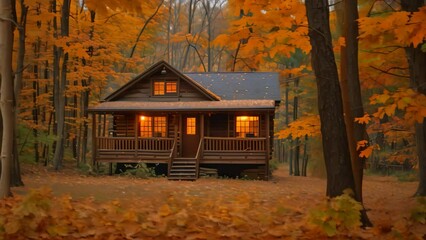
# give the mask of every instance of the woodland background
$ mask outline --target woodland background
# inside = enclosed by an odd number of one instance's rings
[[[332,62],[325,59],[314,60],[319,55],[315,48],[313,30],[317,29],[308,18],[307,7],[312,1],[197,0],[121,1],[17,0],[12,2],[12,15],[9,20],[1,15],[2,23],[9,22],[14,34],[13,43],[13,77],[14,115],[13,144],[12,185],[21,185],[19,162],[36,162],[60,170],[66,163],[81,167],[90,166],[90,146],[88,106],[101,101],[103,97],[157,61],[163,59],[183,72],[206,71],[273,71],[280,72],[283,99],[275,123],[277,136],[285,154],[281,161],[290,162],[290,174],[306,175],[306,165],[313,175],[320,173],[329,159],[322,159],[321,139],[328,133],[320,125],[320,114],[330,110],[318,108],[319,70],[311,63],[335,63],[339,68],[340,77],[345,66],[353,67],[355,63],[347,61],[342,49],[349,48],[346,20],[348,10],[339,0],[324,8],[327,1],[318,1],[329,14],[332,49],[335,57]],[[372,168],[397,165],[421,173],[417,195],[426,195],[425,161],[426,109],[425,57],[426,9],[424,1],[360,0],[354,5],[358,15],[359,32],[353,39],[359,40],[357,65],[363,110],[361,115],[354,115],[352,123],[363,125],[370,136],[351,144],[359,151],[358,155]],[[342,97],[356,90],[342,87]],[[5,86],[6,75],[2,73],[2,87]],[[324,149],[333,144],[325,143]]]

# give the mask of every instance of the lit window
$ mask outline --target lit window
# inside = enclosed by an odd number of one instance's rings
[[[140,136],[143,137],[166,137],[166,133],[167,125],[166,117],[162,116],[163,117],[158,117],[140,116]]]
[[[154,82],[154,95],[164,95],[165,93],[164,88],[165,82],[161,81],[158,81]]]
[[[176,93],[177,91],[177,83],[175,82],[166,82],[166,93]]]
[[[162,81],[154,81],[153,86],[153,95],[158,96],[160,96],[168,94],[176,94],[177,92],[177,82],[175,81],[166,81],[160,80]]]
[[[258,137],[259,135],[259,117],[257,116],[237,116],[236,119],[236,133],[237,137]]]
[[[196,133],[196,118],[187,118],[186,121],[186,134],[189,135],[195,135]]]

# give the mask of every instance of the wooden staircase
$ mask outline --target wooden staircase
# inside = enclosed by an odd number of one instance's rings
[[[168,177],[169,180],[194,180],[198,178],[197,173],[197,163],[196,158],[186,158],[180,157],[182,158],[176,158],[172,159]]]

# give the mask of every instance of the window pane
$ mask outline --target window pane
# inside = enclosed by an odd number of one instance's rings
[[[166,85],[166,93],[176,93],[177,91],[177,83],[175,82],[167,82]]]
[[[189,135],[195,135],[196,133],[196,118],[187,118],[186,121],[186,134]]]
[[[140,116],[140,136],[143,137],[152,137],[152,117],[144,116]]]
[[[165,93],[165,82],[161,81],[156,81],[155,83],[154,81],[153,90],[153,94],[156,95],[164,95]]]
[[[236,133],[237,137],[258,137],[259,135],[259,117],[257,116],[237,116],[236,119]]]
[[[154,131],[153,136],[156,137],[166,137],[166,117],[154,117]]]

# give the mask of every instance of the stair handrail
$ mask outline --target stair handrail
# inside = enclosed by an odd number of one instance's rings
[[[174,140],[171,151],[170,152],[168,166],[168,177],[170,174],[171,168],[174,156],[175,156],[176,146],[176,141]]]
[[[196,177],[198,180],[199,174],[199,167],[200,159],[202,155],[203,151],[203,146],[204,138],[200,139],[199,145],[197,151],[196,158],[195,156],[196,160]]]

